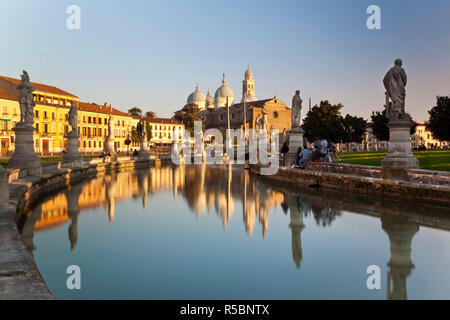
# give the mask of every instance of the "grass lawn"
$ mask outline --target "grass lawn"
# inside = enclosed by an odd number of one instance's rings
[[[432,151],[418,151],[412,152],[419,161],[420,168],[422,169],[442,171],[450,171],[450,150],[436,150]],[[381,161],[387,154],[387,152],[350,152],[348,153],[339,153],[342,163],[355,164],[373,166],[381,166]]]
[[[46,163],[57,162],[62,161],[62,157],[49,157],[47,158],[41,158],[41,163]],[[7,167],[8,163],[8,159],[0,159],[0,165]],[[82,158],[86,160],[90,159],[98,157],[99,156],[92,155],[88,155],[90,156],[85,156]]]

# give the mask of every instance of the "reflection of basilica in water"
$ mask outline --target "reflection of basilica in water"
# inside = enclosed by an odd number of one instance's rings
[[[281,207],[284,214],[289,215],[290,221],[286,229],[291,231],[292,259],[299,270],[303,258],[301,234],[305,227],[304,218],[314,220],[319,227],[330,226],[335,219],[341,215],[341,210],[323,200],[323,197],[309,194],[299,194],[293,191],[274,188],[242,168],[229,166],[215,167],[197,166],[165,166],[133,171],[124,171],[76,185],[42,203],[28,213],[28,218],[23,227],[22,236],[27,249],[32,253],[34,249],[33,239],[34,233],[63,224],[68,223],[68,235],[71,250],[75,249],[78,237],[78,219],[81,212],[91,208],[104,207],[107,214],[106,219],[113,224],[116,203],[129,198],[141,199],[143,208],[150,205],[147,198],[159,191],[172,190],[174,198],[183,197],[198,219],[205,214],[216,213],[225,230],[231,218],[238,213],[237,209],[241,204],[243,223],[249,237],[254,233],[255,226],[259,228],[263,238],[267,236],[269,229],[269,218],[272,208]],[[399,217],[380,214],[383,229],[389,237],[391,256],[388,265],[389,269],[388,276],[387,299],[406,299],[406,279],[411,273],[414,266],[411,260],[411,245],[412,239],[419,229],[418,225],[412,224]]]

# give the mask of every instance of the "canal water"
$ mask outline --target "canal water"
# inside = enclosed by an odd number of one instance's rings
[[[420,205],[407,202],[365,197],[357,194],[326,192],[316,188],[296,189],[251,174],[241,167],[169,166],[117,173],[75,185],[60,193],[49,196],[27,213],[28,217],[21,229],[24,242],[56,299],[450,299],[450,213],[448,208]],[[80,290],[67,288],[68,266],[80,267]]]

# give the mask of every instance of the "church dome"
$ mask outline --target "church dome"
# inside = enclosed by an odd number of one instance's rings
[[[258,99],[254,96],[249,94],[247,95],[246,95],[242,102],[251,102],[258,101]]]
[[[189,95],[187,99],[187,103],[192,103],[196,104],[201,103],[205,103],[206,99],[206,96],[199,90],[198,86],[197,86],[195,91]]]
[[[214,102],[215,104],[220,106],[224,106],[226,103],[227,98],[228,98],[230,107],[234,102],[234,95],[232,90],[226,84],[225,73],[223,76],[222,85],[223,86],[219,87],[215,93]]]

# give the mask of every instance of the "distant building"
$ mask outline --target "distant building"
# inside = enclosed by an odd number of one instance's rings
[[[242,83],[242,95],[241,102],[236,104],[234,94],[231,88],[227,86],[225,75],[223,75],[222,84],[216,91],[214,97],[211,96],[209,90],[206,96],[200,92],[197,86],[195,91],[188,96],[187,103],[195,104],[199,108],[205,129],[214,128],[220,129],[227,128],[228,122],[227,105],[229,106],[230,116],[230,126],[234,129],[244,129],[244,101],[246,106],[245,129],[255,129],[255,123],[258,116],[262,116],[263,109],[267,113],[268,125],[268,129],[278,129],[280,134],[285,133],[291,129],[291,109],[287,107],[285,103],[275,97],[271,99],[258,100],[255,95],[255,83],[252,72],[249,67],[245,73]]]
[[[34,126],[36,130],[34,134],[34,144],[35,152],[39,154],[49,154],[60,153],[68,148],[66,136],[71,129],[68,120],[69,109],[72,101],[76,104],[78,111],[78,133],[80,137],[80,153],[97,153],[104,149],[104,141],[107,135],[109,115],[111,114],[115,129],[115,146],[116,152],[126,152],[127,148],[125,141],[130,134],[133,124],[133,118],[128,114],[120,111],[107,104],[101,105],[79,101],[77,96],[53,86],[33,82],[35,89],[33,95],[36,105],[34,109]],[[0,76],[0,138],[2,154],[11,154],[14,150],[15,133],[11,130],[20,120],[20,107],[18,101],[18,91],[16,87],[22,80],[3,76]]]
[[[389,141],[380,141],[374,136],[372,126],[371,128],[372,123],[368,123],[365,135],[362,143],[338,144],[338,150],[345,152],[372,151],[387,151],[389,146]],[[427,129],[425,124],[418,124],[415,134],[411,135],[411,145],[412,149],[426,148],[427,149],[437,149],[450,148],[450,141],[441,141],[434,139],[431,132]]]

